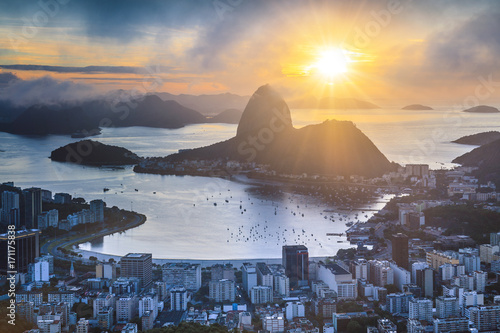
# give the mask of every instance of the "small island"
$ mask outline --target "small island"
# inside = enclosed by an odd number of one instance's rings
[[[103,144],[99,142],[91,140],[82,140],[82,141],[71,143],[55,150],[51,152],[50,159],[53,161],[74,163],[95,166],[111,166],[134,165],[138,163],[142,160],[139,156],[126,149],[121,147]]]
[[[484,132],[466,136],[464,136],[456,140],[452,141],[454,143],[471,145],[475,145],[479,146],[487,144],[500,139],[500,132],[496,131],[491,131],[487,132]]]
[[[462,112],[477,113],[498,113],[500,112],[497,108],[490,106],[483,105],[479,105],[465,110]]]
[[[412,105],[408,105],[402,108],[402,110],[435,110],[431,107],[419,104],[410,104]]]

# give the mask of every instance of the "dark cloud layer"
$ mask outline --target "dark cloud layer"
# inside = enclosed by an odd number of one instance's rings
[[[76,67],[60,66],[38,65],[22,65],[18,64],[16,65],[0,65],[0,68],[12,70],[42,71],[62,73],[93,73],[136,74],[143,74],[166,73],[174,71],[174,67],[162,66],[152,66],[151,68],[127,66],[96,66]]]
[[[431,70],[442,72],[460,72],[467,76],[469,75],[473,76],[489,74],[500,69],[500,9],[494,10],[487,10],[466,21],[462,24],[449,31],[437,34],[431,38],[426,54],[426,60]]]
[[[45,105],[58,104],[64,102],[82,100],[94,95],[96,92],[92,87],[87,85],[74,83],[70,81],[57,80],[48,76],[43,77],[31,80],[18,80],[10,81],[10,84],[0,90],[0,100],[6,100],[17,106],[29,106],[35,104],[47,104]]]
[[[491,77],[496,82],[500,76],[500,15],[500,2],[499,4],[486,6],[476,14],[455,21],[450,25],[428,35],[423,44],[417,44],[393,51],[398,54],[400,61],[390,64],[386,72],[386,77],[392,81],[409,86],[422,88],[429,87],[437,87],[442,90],[451,89],[457,83],[463,87],[469,85],[476,86],[481,78]]]
[[[84,23],[84,32],[88,37],[110,39],[125,43],[148,34],[148,27],[152,26],[180,28],[190,26],[205,24],[216,16],[212,1],[194,0],[173,1],[165,0],[150,0],[146,1],[128,0],[91,0],[79,1],[75,0],[65,1],[61,4],[56,0],[42,0],[38,1],[2,1],[2,14],[17,17],[24,17],[31,19],[38,12],[42,11],[49,12],[51,17],[45,26],[72,26]]]
[[[16,75],[9,72],[4,72],[6,73],[0,73],[0,88],[5,87],[14,82],[20,79],[16,76]]]
[[[83,38],[86,45],[110,46],[110,52],[138,52],[143,42],[150,54],[141,54],[142,63],[173,64],[180,67],[154,67],[154,73],[180,73],[176,68],[181,68],[186,78],[167,82],[186,82],[200,73],[232,89],[252,84],[259,80],[280,80],[282,71],[279,57],[292,49],[293,44],[311,40],[311,45],[323,41],[327,43],[339,37],[339,30],[347,36],[355,35],[357,28],[364,29],[367,23],[374,20],[372,13],[387,9],[390,0],[278,0],[274,1],[262,0],[152,0],[146,1],[124,0],[89,0],[83,1],[71,0],[59,7],[57,14],[50,18],[47,26],[66,29],[72,38]],[[396,87],[403,83],[409,86],[427,86],[452,83],[458,79],[476,79],[478,75],[500,74],[500,1],[494,0],[471,1],[465,0],[399,0],[405,9],[390,19],[391,23],[381,28],[380,33],[373,37],[370,46],[382,55],[391,55],[389,60],[380,58],[372,65],[380,68],[376,75]],[[29,65],[0,65],[7,70],[33,70],[63,73],[151,74],[149,70],[142,67],[120,66],[96,66],[80,67]],[[39,3],[54,3],[58,0],[14,1],[0,1],[3,15],[13,22],[13,31],[18,34],[22,26],[21,17],[31,18],[41,8]],[[7,76],[0,76],[0,85],[13,87]],[[109,75],[110,80],[134,81],[117,75]],[[409,46],[409,39],[421,39],[422,43]],[[3,63],[12,64],[18,62],[5,56]],[[75,64],[86,64],[76,57]],[[59,57],[63,57],[66,51],[61,48]],[[0,49],[0,56],[9,54],[4,50]],[[106,61],[113,65],[113,56]],[[356,45],[348,40],[345,45]],[[47,59],[45,63],[58,64]],[[51,87],[58,86],[53,82],[49,82]],[[265,73],[257,77],[256,72]],[[72,89],[61,85],[61,89]],[[104,82],[107,78],[96,79]],[[35,59],[27,63],[36,63]],[[69,59],[65,64],[72,64]]]
[[[135,38],[144,36],[148,32],[142,27],[149,25],[164,27],[172,27],[179,28],[204,23],[209,19],[209,14],[214,12],[210,1],[135,1],[131,0],[109,1],[90,0],[79,2],[72,7],[78,9],[78,16],[86,22],[86,31],[88,36],[93,37],[101,37],[118,39],[123,42],[131,41]]]

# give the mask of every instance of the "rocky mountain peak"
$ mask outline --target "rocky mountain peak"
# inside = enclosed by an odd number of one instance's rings
[[[276,92],[271,86],[267,84],[258,88],[256,92],[253,94],[245,108],[238,126],[237,132],[237,136],[247,135],[255,133],[264,128],[268,128],[272,130],[275,128],[279,128],[280,132],[286,129],[293,129],[291,118],[290,111],[286,103],[279,93]]]

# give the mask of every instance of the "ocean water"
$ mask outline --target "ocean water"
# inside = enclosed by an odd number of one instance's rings
[[[282,244],[306,244],[312,256],[334,255],[338,249],[350,247],[343,237],[330,237],[325,234],[345,232],[345,221],[364,221],[375,212],[365,209],[380,209],[390,197],[386,196],[352,211],[323,212],[333,209],[316,198],[283,192],[279,197],[263,197],[252,191],[253,184],[203,177],[187,177],[135,174],[130,166],[120,169],[100,168],[53,162],[48,157],[53,149],[78,140],[65,136],[52,135],[43,137],[23,136],[0,133],[0,181],[14,181],[17,186],[24,187],[36,186],[56,192],[67,192],[87,200],[102,199],[109,205],[144,213],[148,219],[144,225],[118,234],[110,235],[91,243],[82,244],[80,248],[119,256],[131,252],[152,252],[155,258],[190,259],[235,259],[280,257]],[[453,167],[452,159],[474,148],[449,142],[464,135],[499,129],[500,116],[496,114],[468,114],[444,109],[430,111],[414,111],[390,109],[370,110],[292,110],[293,123],[297,128],[330,119],[352,120],[390,160],[400,163],[428,163],[433,168]],[[234,136],[237,126],[225,124],[202,124],[173,130],[137,127],[123,128],[105,128],[102,134],[93,138],[104,143],[125,147],[141,156],[164,156],[182,149],[208,145]],[[104,194],[103,187],[111,189]]]

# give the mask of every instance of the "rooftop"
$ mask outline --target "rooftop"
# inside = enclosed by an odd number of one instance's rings
[[[268,264],[262,263],[257,263],[257,267],[263,275],[268,275],[272,274],[271,271],[267,265]]]
[[[173,323],[173,325],[178,325],[182,321],[185,314],[185,312],[183,311],[163,311],[158,314],[158,316],[156,320],[160,322],[160,326],[162,326],[166,324],[167,323]]]
[[[152,254],[150,253],[128,253],[127,255],[122,258],[141,258],[146,259],[144,258],[152,257]]]
[[[291,249],[296,250],[306,250],[306,251],[308,250],[306,246],[304,245],[283,245],[283,249],[287,250]]]
[[[195,269],[199,267],[200,265],[201,264],[185,263],[166,263],[161,267],[166,268],[179,268],[187,270],[190,269]]]
[[[329,264],[325,265],[334,275],[344,275],[349,274],[351,273],[334,262],[333,264]]]

